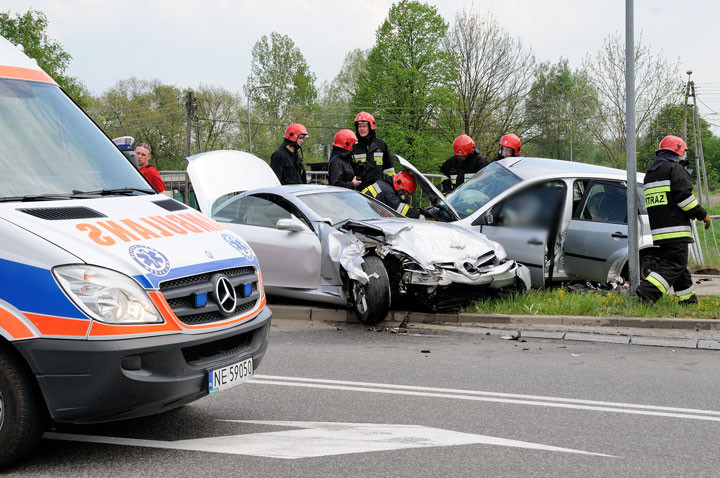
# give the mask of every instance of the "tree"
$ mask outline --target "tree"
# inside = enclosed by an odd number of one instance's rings
[[[137,142],[146,142],[153,148],[153,159],[157,168],[165,170],[185,168],[183,159],[185,155],[185,108],[183,102],[183,91],[174,86],[161,84],[158,80],[149,81],[132,78],[117,82],[115,86],[93,101],[88,111],[90,114],[111,137],[122,136],[133,136]]]
[[[88,106],[90,99],[90,95],[85,86],[76,78],[65,74],[72,58],[70,54],[66,52],[61,44],[49,38],[47,34],[49,23],[44,13],[36,10],[29,10],[23,14],[18,13],[12,18],[9,12],[0,12],[0,34],[10,42],[23,45],[26,55],[36,60],[39,66],[58,83],[61,88],[79,104],[84,107]]]
[[[591,136],[587,124],[595,119],[597,102],[591,83],[586,73],[581,70],[572,71],[566,59],[561,59],[557,64],[541,63],[535,72],[534,80],[525,104],[526,121],[530,128],[527,140],[531,141],[535,155],[559,159],[586,160],[587,153],[592,149]]]
[[[246,123],[246,111],[240,95],[232,93],[221,87],[203,85],[199,87],[195,93],[198,100],[198,112],[200,132],[200,139],[203,151],[207,151],[227,149],[247,149],[246,137],[247,133],[244,127]]]
[[[625,112],[625,44],[617,33],[606,38],[603,48],[593,56],[587,56],[582,63],[588,73],[598,97],[599,104],[598,113],[600,121],[596,123],[591,123],[591,132],[604,149],[610,162],[616,167],[624,167],[624,155],[626,143]],[[660,54],[653,54],[649,47],[643,45],[640,37],[635,47],[635,56],[636,137],[645,134],[653,117],[667,104],[676,104],[682,101],[682,87],[678,71],[678,62],[670,63]]]
[[[486,155],[496,152],[499,139],[509,131],[523,136],[523,101],[529,89],[534,69],[534,57],[530,51],[526,51],[520,40],[513,39],[490,14],[483,15],[473,9],[460,11],[456,16],[453,27],[444,40],[444,47],[452,56],[452,85],[457,98],[457,106],[445,119],[451,126],[451,135],[463,133],[471,136],[482,153]]]
[[[252,50],[252,62],[251,73],[246,82],[245,95],[250,95],[253,88],[267,83],[269,87],[255,90],[250,98],[254,103],[253,111],[260,122],[269,124],[270,128],[254,128],[260,138],[257,154],[269,158],[271,152],[277,145],[287,124],[294,122],[306,123],[313,115],[317,92],[315,85],[316,77],[310,70],[306,61],[300,50],[289,36],[273,32],[268,36],[264,36],[256,42]]]
[[[439,140],[442,136],[438,131],[437,120],[442,110],[452,107],[450,55],[442,49],[442,41],[447,31],[448,25],[438,13],[436,8],[417,1],[403,0],[391,7],[387,18],[376,31],[376,42],[368,56],[367,70],[359,75],[357,89],[351,100],[354,112],[366,110],[374,114],[383,138],[388,144],[391,152],[397,152],[415,162],[419,168],[427,170],[440,163],[439,154],[443,149]]]
[[[346,55],[339,73],[331,82],[324,82],[320,90],[320,96],[316,118],[319,128],[315,142],[323,158],[328,158],[335,133],[341,129],[346,128],[352,129],[352,124],[354,117],[350,104],[352,97],[356,90],[359,76],[366,70],[368,51],[357,49],[351,51]]]

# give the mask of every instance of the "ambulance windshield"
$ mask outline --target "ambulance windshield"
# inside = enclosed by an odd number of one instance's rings
[[[141,194],[151,188],[108,138],[102,132],[55,84],[11,79],[0,79],[0,199],[51,196],[74,196],[81,192],[96,191],[125,190],[132,194]]]

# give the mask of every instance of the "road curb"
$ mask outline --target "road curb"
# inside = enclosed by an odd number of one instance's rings
[[[400,322],[404,320],[414,323],[456,323],[498,325],[538,325],[637,328],[705,331],[720,331],[720,320],[704,319],[662,318],[604,317],[500,314],[464,313],[431,313],[400,311],[391,311],[386,320],[392,322]],[[273,312],[273,319],[284,319],[353,322],[358,322],[353,312],[348,309],[331,308],[312,306],[284,305],[269,305]]]

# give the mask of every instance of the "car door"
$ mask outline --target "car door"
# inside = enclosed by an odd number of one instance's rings
[[[627,190],[624,183],[611,181],[593,180],[585,186],[583,196],[573,212],[573,216],[569,224],[564,249],[564,257],[565,271],[570,275],[589,280],[607,282],[609,269],[617,259],[625,256],[628,244],[627,205]]]
[[[531,185],[504,199],[491,207],[490,212],[480,216],[472,225],[480,227],[481,232],[504,247],[509,257],[529,267],[533,287],[543,287],[553,265],[548,255],[548,250],[553,250],[559,221],[560,212],[564,203],[567,189],[563,181],[549,181]]]
[[[214,212],[213,219],[223,224],[246,240],[254,250],[260,264],[264,286],[269,287],[280,287],[312,290],[318,288],[320,283],[321,257],[321,244],[310,223],[292,203],[278,195],[258,193],[240,196],[227,201]],[[278,228],[278,223],[281,219],[294,221],[294,230],[282,229]]]

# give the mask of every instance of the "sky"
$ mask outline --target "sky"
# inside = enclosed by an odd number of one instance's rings
[[[196,87],[201,84],[221,86],[233,92],[241,92],[250,71],[252,47],[258,39],[274,31],[291,36],[320,82],[334,79],[347,53],[356,48],[369,49],[374,45],[376,29],[387,16],[392,0],[158,0],[35,0],[31,1],[5,0],[0,10],[16,13],[32,8],[44,12],[50,21],[49,35],[73,56],[68,73],[83,81],[94,95],[101,94],[120,80],[133,76],[142,79],[155,79],[181,87]],[[583,58],[598,51],[608,35],[625,33],[625,0],[427,0],[451,25],[457,11],[470,8],[492,13],[512,35],[533,51],[538,61],[556,62],[564,56],[574,68],[580,67]],[[635,0],[635,34],[656,53],[679,63],[680,73],[692,70],[698,93],[701,114],[708,121],[720,126],[720,63],[717,52],[720,41],[720,3],[715,0]]]

